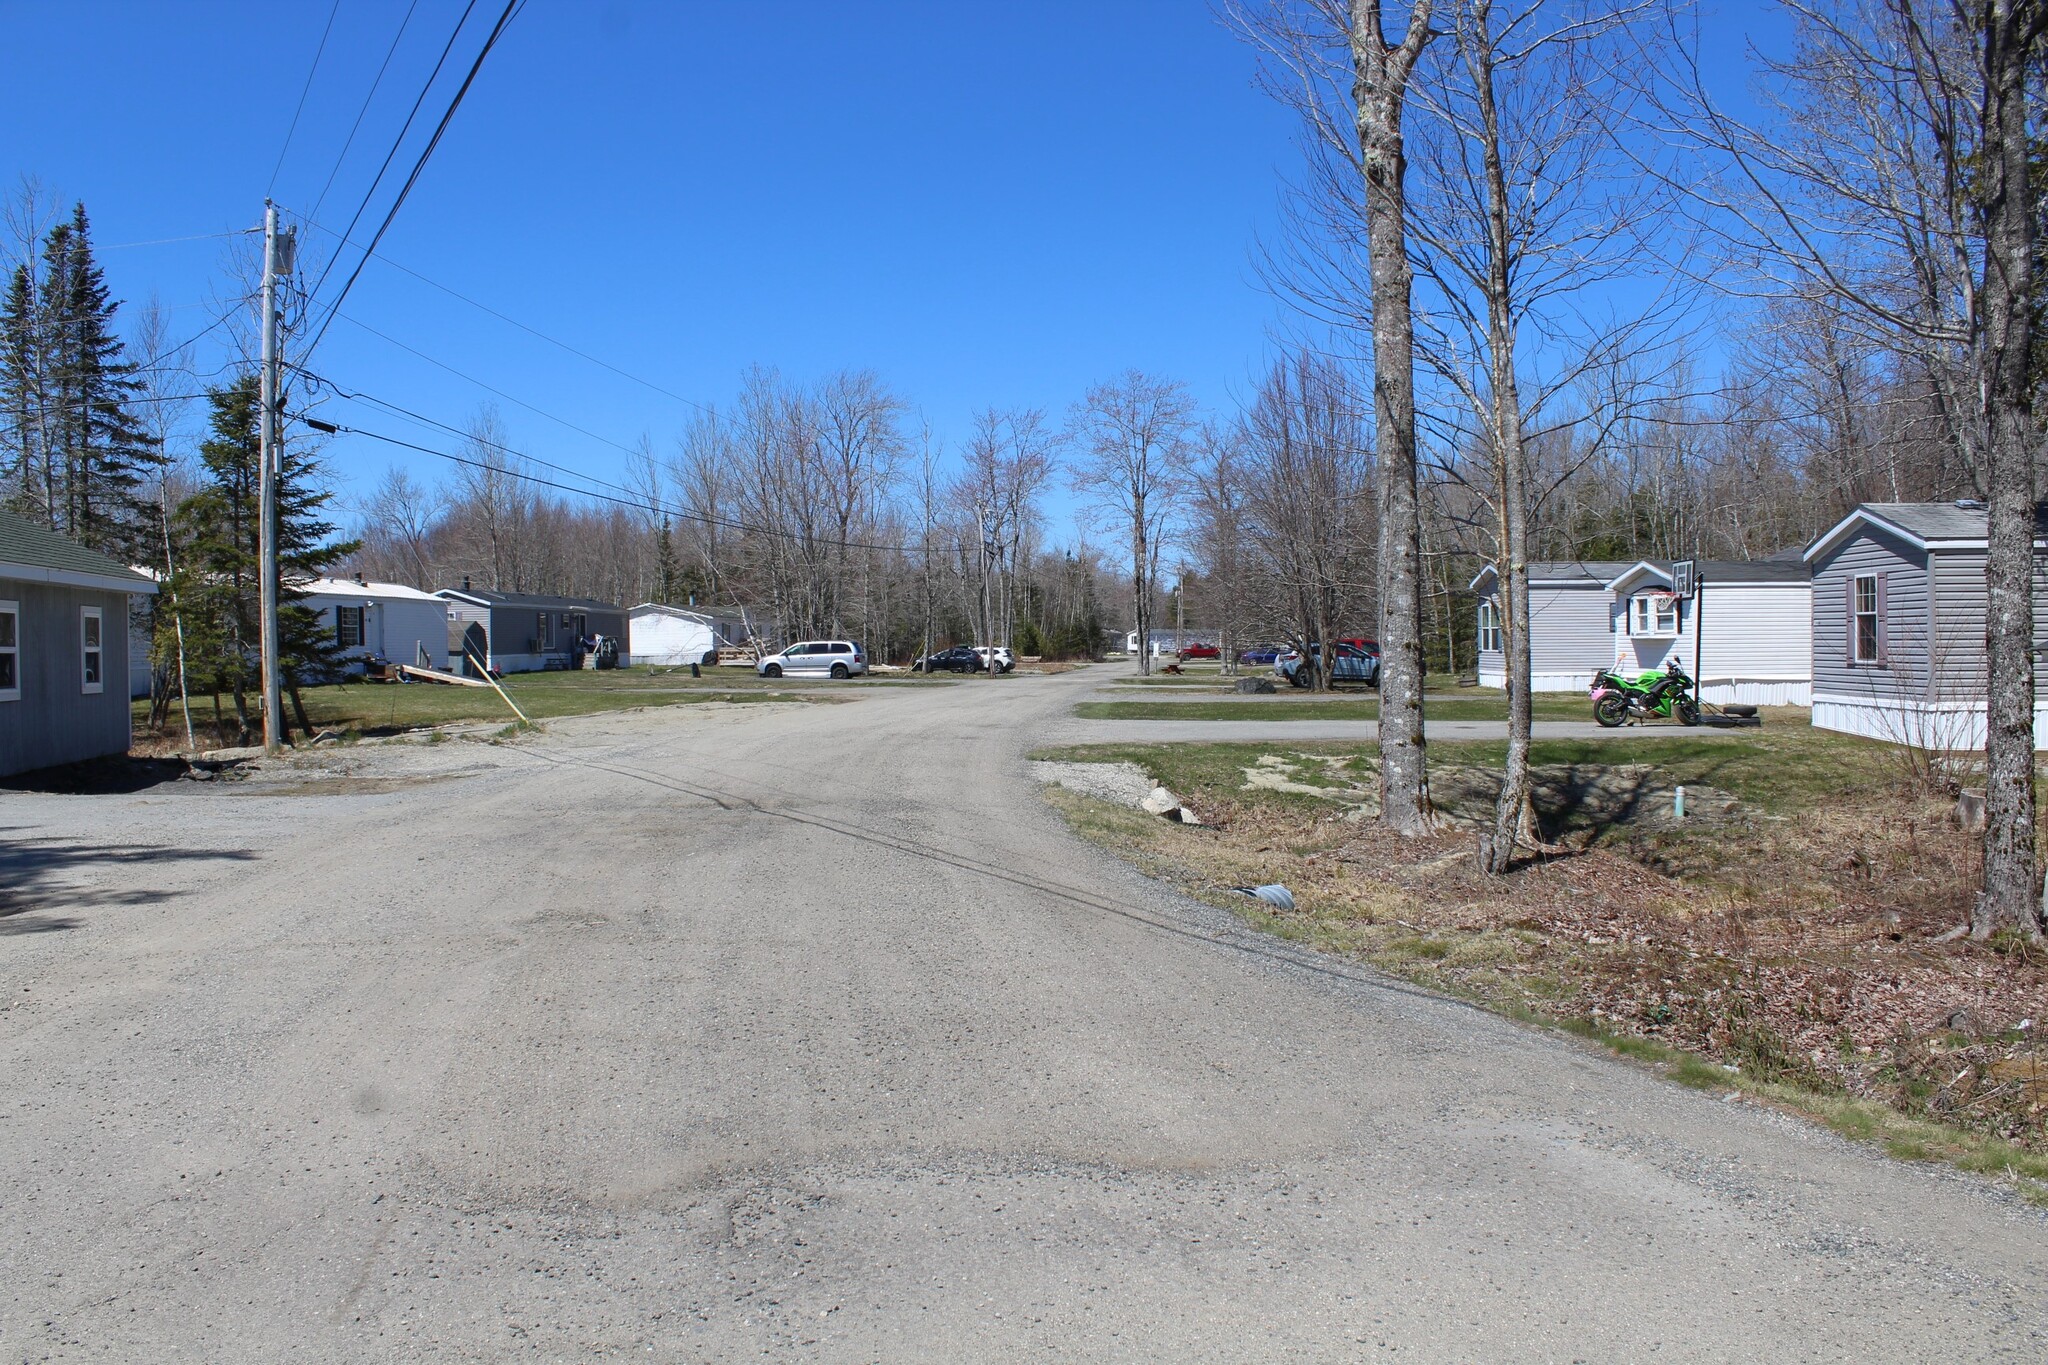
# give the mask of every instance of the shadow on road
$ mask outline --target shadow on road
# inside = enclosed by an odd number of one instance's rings
[[[0,936],[18,936],[76,928],[81,920],[52,912],[103,906],[133,906],[160,903],[177,893],[136,884],[143,869],[155,865],[203,861],[252,861],[257,855],[251,850],[188,849],[153,845],[100,845],[61,840],[27,838],[14,831],[0,830]],[[110,868],[124,871],[111,885],[99,880]]]

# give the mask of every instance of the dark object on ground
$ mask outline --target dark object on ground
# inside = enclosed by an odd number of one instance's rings
[[[1251,694],[1274,694],[1276,689],[1273,683],[1266,678],[1242,677],[1236,681],[1235,689],[1238,693]]]
[[[1295,902],[1289,890],[1284,885],[1275,883],[1254,887],[1238,887],[1233,889],[1263,902],[1279,910],[1290,911],[1295,908]]]
[[[1183,671],[1179,663],[1175,663],[1164,664],[1160,671],[1166,674],[1180,675]]]
[[[67,795],[114,795],[135,793],[190,776],[198,776],[199,765],[190,764],[183,758],[140,758],[118,755],[11,775],[0,781],[0,789],[17,791]],[[203,767],[208,778],[223,765],[213,764]]]
[[[701,678],[701,667],[699,663],[693,662],[690,667],[692,678]]]

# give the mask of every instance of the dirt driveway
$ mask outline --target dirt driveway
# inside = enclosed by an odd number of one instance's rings
[[[1019,759],[1033,744],[1073,738],[1067,707],[1091,688],[1085,674],[880,692],[841,707],[682,708],[555,722],[541,738],[342,750],[303,772],[109,797],[0,796],[0,1360],[814,1360],[2015,1359],[2048,1358],[2048,1220],[1970,1178],[1893,1162],[1773,1114],[1678,1089],[1575,1045],[1293,950],[1150,884],[1074,840],[1038,797]]]

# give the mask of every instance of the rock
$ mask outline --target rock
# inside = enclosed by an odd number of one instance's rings
[[[1162,786],[1155,786],[1150,793],[1140,804],[1141,809],[1155,815],[1166,816],[1177,811],[1181,805],[1179,799],[1171,792]]]
[[[1273,694],[1277,691],[1271,680],[1260,677],[1240,677],[1235,683],[1235,691],[1244,694]]]

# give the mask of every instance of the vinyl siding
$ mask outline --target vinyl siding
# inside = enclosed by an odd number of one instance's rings
[[[1986,687],[1986,658],[1984,644],[1986,602],[1985,555],[1979,550],[1939,552],[1931,556],[1934,589],[1930,700],[1980,699]],[[2036,605],[2034,639],[2037,646],[2048,643],[2048,617],[2041,608],[2048,603],[2048,561],[2037,553],[2033,568],[2033,594]],[[2048,668],[2036,667],[2036,702],[2048,696]]]
[[[19,603],[19,700],[0,702],[0,776],[126,752],[130,743],[128,594],[0,578],[0,598]],[[102,692],[88,695],[82,691],[81,608],[94,605],[102,610]]]
[[[1594,673],[1608,664],[1613,648],[1606,589],[1601,584],[1589,581],[1582,586],[1531,586],[1530,591],[1531,674],[1536,690],[1573,690],[1588,686]],[[1479,651],[1478,670],[1483,683],[1497,686],[1505,671],[1504,654],[1496,651]]]
[[[1928,688],[1929,559],[1927,553],[1888,533],[1865,525],[1814,566],[1812,601],[1812,657],[1815,694],[1842,697],[1924,697]],[[1885,575],[1887,663],[1853,665],[1848,662],[1849,632],[1847,594],[1849,581],[1861,574]]]

